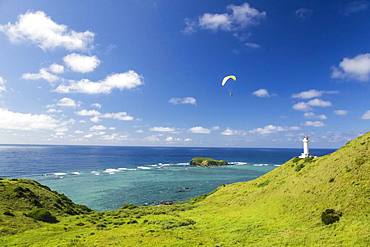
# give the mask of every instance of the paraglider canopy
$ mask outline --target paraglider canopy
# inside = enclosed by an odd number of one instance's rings
[[[225,85],[229,79],[231,79],[235,81],[236,80],[236,76],[232,75],[231,75],[224,77],[222,81],[222,86],[226,86]]]

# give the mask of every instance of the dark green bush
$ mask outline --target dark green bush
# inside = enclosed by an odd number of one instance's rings
[[[13,213],[9,211],[5,211],[3,214],[7,216],[14,216],[14,214]]]
[[[137,206],[133,204],[123,204],[122,207],[122,209],[133,209],[137,208]]]
[[[53,215],[47,210],[42,208],[38,208],[40,209],[35,209],[33,210],[29,213],[26,216],[30,217],[39,221],[41,221],[49,223],[56,223],[58,222],[57,218]]]
[[[337,211],[333,209],[326,209],[323,213],[322,211],[321,218],[322,222],[326,225],[332,224],[340,220],[340,218],[342,215],[342,213]]]
[[[297,165],[296,164],[295,171],[297,171],[298,172],[305,167],[305,163],[301,163]]]

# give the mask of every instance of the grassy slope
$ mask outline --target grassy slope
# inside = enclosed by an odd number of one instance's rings
[[[109,244],[127,246],[197,246],[201,244],[207,246],[245,246],[249,244],[257,246],[281,246],[285,245],[300,246],[304,245],[315,246],[370,246],[370,132],[346,145],[335,153],[315,159],[310,162],[289,160],[286,164],[255,180],[225,186],[201,200],[178,205],[164,206],[141,207],[130,209],[122,209],[109,212],[67,217],[59,217],[61,222],[57,224],[38,223],[41,228],[0,238],[0,244],[10,245],[31,243],[36,246],[69,245],[90,246],[94,244],[104,246]],[[329,207],[341,211],[343,215],[339,222],[326,226],[321,223],[320,214]],[[295,169],[298,165],[301,169]]]

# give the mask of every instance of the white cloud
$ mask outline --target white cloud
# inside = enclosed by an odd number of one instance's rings
[[[77,130],[73,132],[76,134],[83,134],[84,132],[85,131]]]
[[[130,116],[127,112],[118,112],[114,113],[107,113],[103,114],[100,116],[101,118],[112,119],[123,121],[130,121],[134,120],[134,117]]]
[[[301,19],[304,20],[308,18],[312,15],[313,11],[312,9],[304,8],[299,8],[301,9],[297,9],[295,12],[296,16]]]
[[[339,116],[343,116],[348,114],[348,111],[346,110],[335,110],[334,113],[335,114]]]
[[[6,80],[0,76],[0,93],[7,91],[6,90],[6,85],[5,87],[6,81]]]
[[[65,98],[67,97],[60,99],[57,104],[57,105],[61,107],[65,107],[76,108],[77,106],[77,104],[73,99],[69,98]]]
[[[186,138],[185,137],[184,142],[191,142],[193,140],[190,138]]]
[[[193,21],[185,18],[185,26],[184,32],[188,33],[192,33],[198,28],[211,30],[216,31],[216,30],[231,31],[235,32],[244,29],[249,26],[259,24],[260,20],[266,16],[266,13],[258,10],[252,7],[247,3],[239,5],[227,5],[227,13],[206,13],[200,16],[197,21]]]
[[[196,126],[191,128],[188,130],[192,133],[197,134],[210,134],[211,130],[200,126]]]
[[[246,42],[245,45],[246,46],[250,48],[256,49],[261,47],[259,44],[251,42]]]
[[[270,95],[268,91],[269,90],[263,89],[259,89],[255,91],[254,90],[253,95],[254,95],[258,97],[267,98],[265,97],[270,97]]]
[[[91,48],[94,40],[94,33],[89,31],[81,32],[77,32],[68,28],[66,25],[59,24],[54,21],[42,11],[33,12],[29,11],[19,16],[17,22],[14,24],[9,23],[5,25],[0,25],[0,32],[5,33],[12,42],[29,41],[37,45],[44,50],[62,47],[68,50],[85,50]]]
[[[100,60],[95,56],[89,56],[73,53],[64,57],[63,61],[64,61],[68,68],[70,68],[72,71],[82,73],[86,73],[94,71],[99,65],[100,64]]]
[[[78,114],[76,115],[87,117],[91,117],[90,121],[91,120],[93,122],[98,122],[102,119],[111,119],[123,121],[130,121],[134,120],[134,117],[130,116],[127,112],[122,112],[106,113],[102,113],[96,110],[88,110],[84,109],[75,113]]]
[[[101,107],[101,104],[97,103],[93,103],[92,105],[91,103],[91,107],[98,109],[101,109],[102,105]]]
[[[181,104],[186,104],[195,105],[197,104],[197,100],[193,97],[185,97],[183,98],[171,98],[169,101],[169,103],[176,105]]]
[[[307,121],[303,124],[306,126],[315,127],[323,127],[325,124],[321,121]]]
[[[299,102],[295,104],[294,104],[292,108],[295,110],[302,111],[308,111],[312,109],[310,105],[309,105],[305,102]]]
[[[292,95],[293,98],[306,99],[308,99],[320,97],[325,94],[335,94],[339,92],[335,91],[325,91],[313,89],[311,89],[309,90],[300,92]]]
[[[26,113],[14,112],[7,110],[9,109],[0,108],[0,129],[19,130],[24,130],[28,131],[35,130],[52,130],[58,127],[59,121],[47,115],[43,114],[36,114]]]
[[[54,63],[49,66],[49,71],[55,74],[60,74],[64,73],[64,66]]]
[[[352,58],[345,58],[340,62],[338,67],[332,67],[332,75],[331,73],[332,78],[341,79],[351,79],[361,81],[367,81],[369,80],[370,72],[370,53],[364,53],[366,54],[361,54],[356,56]]]
[[[108,129],[104,126],[102,125],[95,125],[89,128],[91,129],[88,130],[93,131],[100,131]]]
[[[332,103],[329,101],[322,100],[317,98],[310,100],[307,102],[299,102],[293,105],[293,109],[295,110],[302,111],[308,111],[312,110],[312,107],[328,107],[332,106]]]
[[[155,132],[174,132],[175,130],[174,128],[170,127],[153,127],[149,129],[150,131]]]
[[[103,135],[99,138],[106,141],[121,141],[127,139],[127,136],[126,135],[122,135],[117,133],[112,133],[114,134],[107,135]]]
[[[165,141],[169,142],[173,142],[174,140],[174,138],[170,136],[166,138]]]
[[[307,102],[307,103],[309,106],[318,107],[329,107],[333,104],[329,101],[327,101],[316,98],[317,99],[313,99]]]
[[[279,132],[286,131],[286,128],[282,127],[283,126],[278,126],[270,124],[271,125],[266,125],[265,127],[253,129],[254,130],[249,131],[250,133],[257,134],[266,135],[275,133]]]
[[[228,128],[225,129],[225,130],[221,132],[221,135],[228,136],[242,135],[246,134],[243,131],[235,130]]]
[[[22,79],[27,80],[45,80],[51,83],[58,81],[60,78],[57,76],[49,72],[48,69],[45,68],[41,68],[38,73],[25,73],[22,75]]]
[[[316,114],[312,112],[306,112],[305,114],[304,112],[304,117],[307,118],[313,119],[326,120],[327,118],[327,116],[323,114]]]
[[[74,93],[97,94],[109,94],[113,89],[117,89],[122,90],[135,88],[143,84],[143,78],[134,71],[131,70],[126,72],[122,73],[113,74],[108,76],[104,79],[100,81],[95,82],[85,79],[78,81],[73,81],[69,83],[71,84],[65,85],[59,85],[55,91],[59,93]]]
[[[370,120],[370,110],[367,111],[362,115],[362,119],[365,120]]]

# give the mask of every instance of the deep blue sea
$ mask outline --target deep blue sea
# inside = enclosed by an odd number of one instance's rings
[[[291,158],[301,153],[301,149],[243,148],[186,148],[164,147],[113,147],[91,146],[62,146],[0,145],[0,177],[19,177],[32,178],[69,197],[74,201],[98,210],[116,209],[125,203],[144,204],[154,204],[163,201],[179,201],[210,192],[220,185],[234,182],[251,180],[275,168]],[[226,160],[233,165],[222,167],[207,168],[201,167],[190,167],[187,162],[196,156],[210,157]],[[311,150],[314,155],[323,155],[335,151],[328,149]]]

